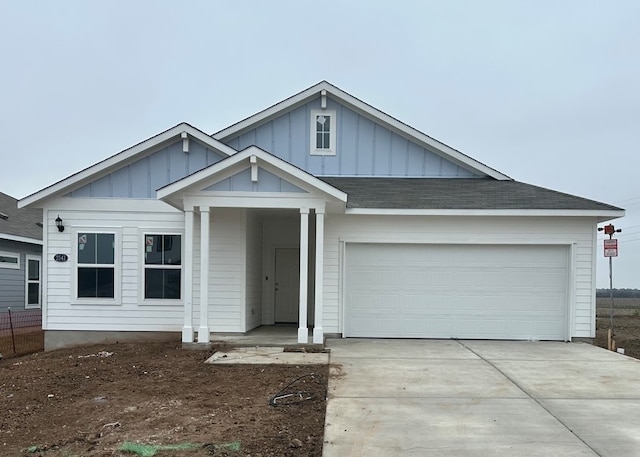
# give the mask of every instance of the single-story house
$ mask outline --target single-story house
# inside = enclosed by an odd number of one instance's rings
[[[17,208],[17,199],[0,192],[0,315],[10,308],[12,312],[18,312],[27,309],[39,309],[41,305],[41,295],[42,222],[43,218],[41,209],[23,208]]]
[[[326,335],[350,337],[567,340],[595,335],[596,224],[625,215],[618,207],[519,182],[401,122],[327,82],[323,81],[212,135],[183,122],[19,201],[19,206],[44,209],[43,328],[48,349],[73,341],[119,340],[178,331],[184,343],[209,343],[212,333],[245,333],[259,326],[295,323],[299,342],[321,343]]]

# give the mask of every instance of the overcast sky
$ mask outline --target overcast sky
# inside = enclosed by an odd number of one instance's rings
[[[614,259],[614,287],[640,287],[640,4],[637,0],[425,1],[206,1],[46,1],[0,0],[0,125],[1,191],[20,199],[184,120],[211,134],[324,79],[383,111],[515,179],[624,207],[628,216],[612,222],[621,229],[619,258]],[[599,241],[597,287],[608,287],[608,268]]]

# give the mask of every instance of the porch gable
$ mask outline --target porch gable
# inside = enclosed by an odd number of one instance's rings
[[[272,173],[263,168],[253,164],[245,169],[206,188],[202,189],[204,191],[223,191],[256,192],[307,193],[309,192],[287,180]]]
[[[223,207],[227,206],[252,208],[267,207],[312,208],[330,206],[344,210],[347,199],[347,194],[314,176],[257,147],[252,146],[202,170],[157,190],[157,198],[181,210],[185,210],[189,206],[199,206],[199,201],[206,199],[208,205]],[[227,202],[223,201],[230,198],[234,200]]]

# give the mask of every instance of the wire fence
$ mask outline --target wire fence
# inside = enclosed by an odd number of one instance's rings
[[[8,311],[0,313],[0,354],[4,357],[11,357],[44,351],[44,334],[42,328],[42,315],[40,309],[34,310],[27,310],[13,311],[9,308]]]

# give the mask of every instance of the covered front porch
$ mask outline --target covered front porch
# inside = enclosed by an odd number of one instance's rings
[[[216,343],[224,343],[232,346],[245,347],[252,347],[256,346],[265,347],[274,347],[297,348],[304,344],[298,341],[298,324],[274,324],[272,325],[262,325],[241,334],[218,333],[214,332],[210,334],[211,342]],[[308,341],[313,341],[313,329],[310,328],[308,334]],[[305,344],[321,345],[325,342],[319,343],[314,342]]]
[[[326,215],[332,211],[344,211],[346,195],[328,184],[257,148],[252,147],[158,191],[159,198],[184,212],[183,294],[184,318],[182,329],[182,343],[209,344],[213,335],[243,335],[255,328],[283,324],[295,329],[296,344],[322,344],[324,340],[323,319],[323,292],[324,234]]]

